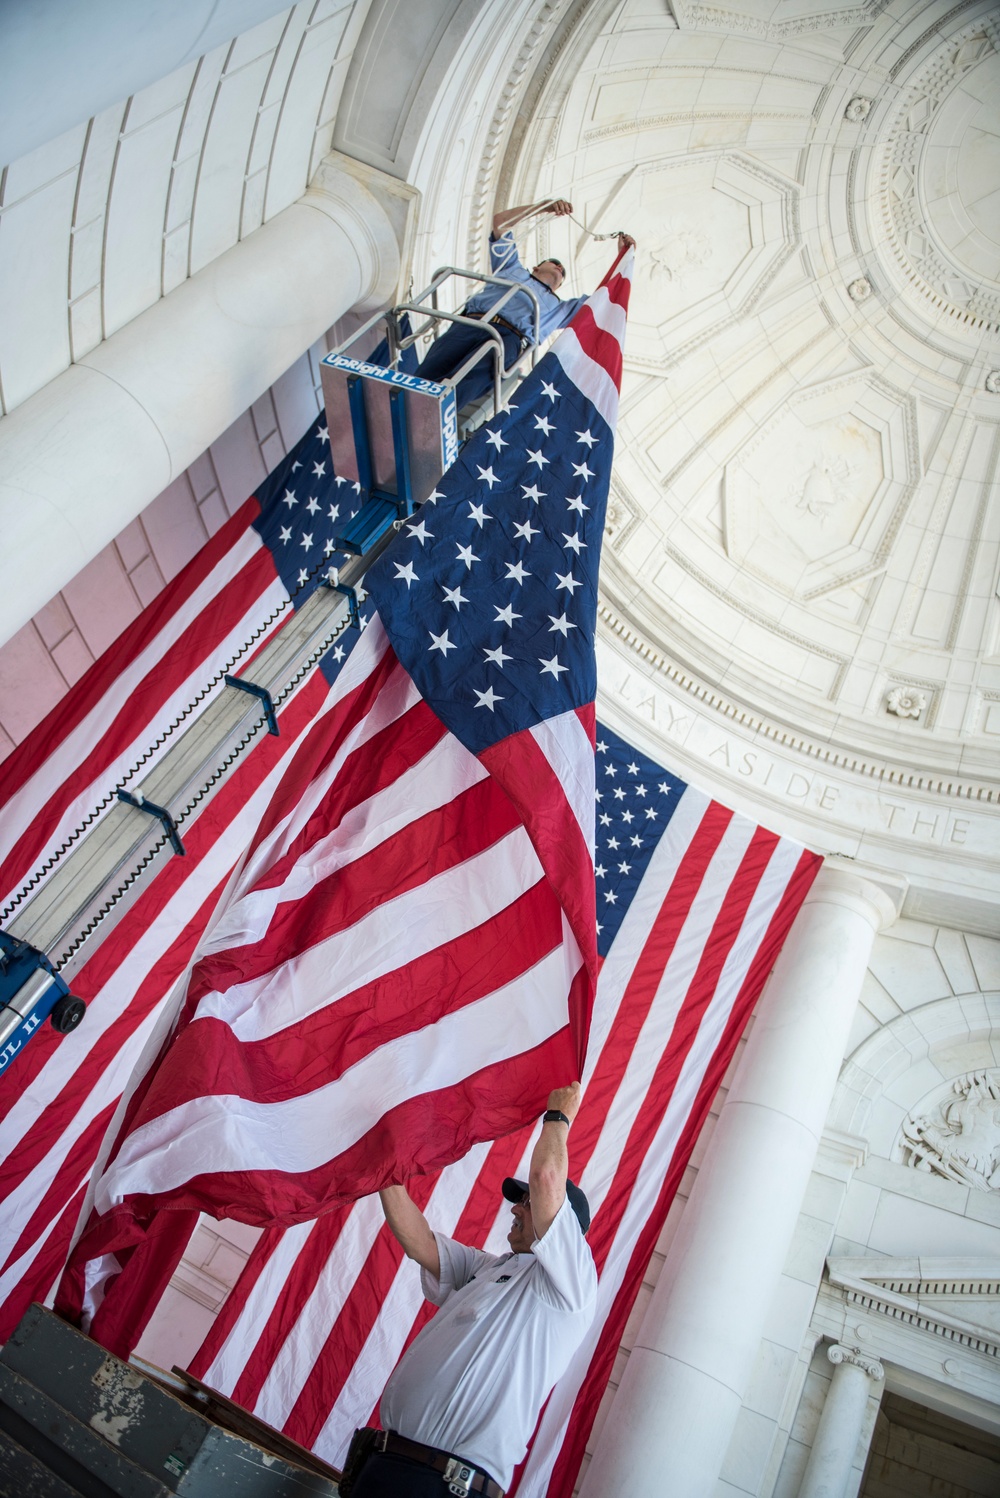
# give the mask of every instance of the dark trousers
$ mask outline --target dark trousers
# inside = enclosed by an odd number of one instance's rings
[[[352,1491],[352,1498],[449,1498],[447,1485],[442,1474],[425,1465],[396,1454],[386,1453],[375,1453],[369,1456]]]
[[[487,395],[493,388],[494,359],[490,351],[494,346],[491,339],[485,339],[479,330],[462,324],[452,324],[444,334],[435,341],[415,372],[417,376],[437,381],[450,378],[478,346],[483,348],[483,356],[462,379],[456,388],[456,400],[458,409]],[[522,347],[521,341],[516,334],[503,328],[498,328],[503,344],[505,367],[509,367],[517,357]]]

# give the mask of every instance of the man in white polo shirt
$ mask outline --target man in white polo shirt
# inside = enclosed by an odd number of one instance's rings
[[[580,1104],[580,1084],[554,1089],[530,1163],[528,1181],[505,1180],[502,1194],[512,1202],[511,1253],[498,1256],[464,1246],[432,1230],[402,1185],[380,1192],[387,1222],[408,1256],[420,1264],[424,1295],[440,1308],[407,1351],[386,1386],[379,1410],[383,1429],[351,1489],[352,1498],[443,1498],[450,1494],[500,1498],[525,1451],[543,1403],[590,1327],[596,1309],[597,1274],[585,1235],[590,1219],[585,1195],[567,1179],[566,1135]]]

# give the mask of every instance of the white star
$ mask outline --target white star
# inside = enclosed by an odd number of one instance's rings
[[[608,903],[612,904],[617,903],[617,896],[613,890],[609,890],[605,892],[605,898]]]
[[[468,518],[475,520],[481,529],[486,520],[488,520],[493,517],[486,513],[482,505],[475,505],[470,502],[470,512]]]
[[[527,456],[529,463],[533,463],[541,469],[549,464],[549,460],[544,456],[541,450],[529,450],[527,452]]]
[[[308,580],[309,575],[307,570],[303,569],[298,573],[298,585],[301,586],[305,584]]]
[[[543,381],[543,393],[554,403],[557,398],[560,398],[561,393],[557,391],[553,384]]]
[[[586,549],[586,546],[578,534],[571,536],[564,533],[564,549],[572,549],[578,557],[582,549]]]
[[[412,583],[419,580],[413,569],[413,564],[411,560],[404,566],[399,563],[395,563],[396,571],[396,579],[406,581],[408,592]]]
[[[360,494],[361,490],[360,482],[355,481],[352,486],[355,492],[356,493]]]
[[[657,813],[654,807],[645,808],[645,814],[648,820],[657,820]]]
[[[320,507],[318,500],[314,496],[311,497],[307,506],[307,510],[311,515],[315,515],[319,511]]]
[[[572,465],[574,474],[580,476],[585,482],[590,477],[594,476],[594,471],[590,470],[585,461],[578,465],[576,464]]]
[[[496,605],[496,618],[494,622],[503,623],[512,628],[514,620],[523,617],[513,612],[512,604],[508,604],[503,610]]]
[[[460,585],[452,589],[443,588],[444,597],[443,601],[447,603],[452,603],[458,611],[463,603],[469,601],[460,593]]]
[[[627,876],[630,872],[630,865],[625,862],[621,862],[618,866],[620,872]]]
[[[291,471],[294,472],[301,468],[303,466],[300,460],[295,460],[291,466]]]
[[[482,468],[477,466],[477,470],[479,479],[487,483],[491,492],[493,486],[499,482],[499,478],[494,472],[492,466],[486,468]]]
[[[495,709],[495,704],[506,699],[497,695],[491,686],[484,692],[473,689],[478,700],[475,707],[487,707],[492,713]]]
[[[550,620],[550,628],[549,632],[560,632],[564,637],[568,637],[568,630],[577,628],[577,626],[568,620],[565,612],[558,618],[552,616],[548,616]]]
[[[301,544],[306,551],[310,550],[313,543],[313,533],[304,533],[301,539]]]
[[[537,505],[540,500],[545,497],[545,492],[538,489],[537,485],[527,486],[522,485],[522,489],[524,497],[532,499]]]
[[[612,778],[616,777],[617,772],[613,763],[609,763],[604,767],[606,776]]]
[[[558,663],[558,658],[554,655],[553,657],[547,660],[539,657],[539,661],[542,667],[540,674],[551,674],[558,681],[560,672],[566,673],[570,669]]]
[[[499,646],[494,649],[483,648],[486,659],[497,665],[502,670],[505,662],[513,658],[502,650],[502,646]]]
[[[317,462],[313,464],[315,476],[322,477],[325,473],[325,462]]]
[[[600,922],[595,922],[595,929],[598,936],[602,935],[603,927]]]
[[[575,589],[584,586],[579,580],[574,579],[570,573],[564,575],[556,573],[557,583],[557,591],[561,589],[566,589],[570,592],[571,598],[574,596]]]
[[[622,814],[622,819],[626,824],[630,824],[634,820],[633,813],[629,810],[625,810]]]
[[[627,767],[628,773],[633,774],[633,775],[638,773],[639,769],[638,765],[634,761],[629,763]]]
[[[440,491],[435,488],[430,495],[429,494],[423,504],[432,504],[436,506],[436,503],[439,498],[445,497],[443,491]]]
[[[601,825],[608,826],[610,825],[611,821],[610,815],[605,812],[602,812],[599,819]]]
[[[339,518],[339,506],[335,504],[332,504],[328,512],[328,519],[332,522],[336,522]]]
[[[593,448],[597,440],[589,430],[576,433],[578,443],[582,443],[588,445],[588,451]]]
[[[596,745],[596,752],[601,753],[606,753],[608,746],[606,741],[598,741]]]
[[[514,530],[515,536],[524,539],[530,543],[533,536],[541,533],[539,529],[532,527],[529,519],[523,523],[515,525]]]
[[[635,787],[635,792],[638,797],[644,798],[647,794],[647,790],[644,784],[640,784]]]
[[[339,663],[343,661],[345,654],[344,647],[338,644],[332,652],[333,658]]]
[[[599,878],[603,878],[606,872],[605,866],[598,864],[595,868],[595,877]]]
[[[481,559],[473,553],[471,545],[463,546],[457,543],[457,558],[463,562],[470,571],[472,564]]]
[[[535,428],[541,431],[546,435],[556,430],[554,424],[550,423],[544,415],[539,415],[535,417]]]
[[[281,527],[279,538],[283,544],[287,544],[292,535],[292,531],[291,527]]]
[[[617,850],[620,845],[617,839],[612,837],[608,841],[608,845],[609,849]]]
[[[328,538],[324,545],[323,553],[324,557],[329,557],[335,549],[335,544],[332,538]]]
[[[338,487],[342,485],[347,482],[344,476],[338,475],[335,478],[335,482]]]
[[[669,785],[665,782],[661,782],[658,787],[659,791],[663,794],[669,794],[671,789]]]
[[[282,501],[284,503],[290,508],[294,507],[298,502],[293,491],[286,488]]]
[[[486,439],[487,443],[494,446],[499,455],[502,448],[508,445],[499,431],[495,431],[491,429],[486,429]]]
[[[616,787],[614,791],[614,797],[618,800],[624,800],[626,793],[622,787]]]
[[[567,506],[572,511],[576,511],[582,515],[590,508],[583,503],[582,495],[580,496],[567,499]]]
[[[524,578],[531,575],[524,567],[522,563],[518,561],[519,562],[506,564],[507,569],[506,580],[514,580],[523,585]]]
[[[642,838],[638,835],[633,835],[630,840],[631,844],[640,849],[642,845]]]
[[[428,648],[430,651],[439,650],[446,659],[448,651],[457,648],[456,644],[450,641],[447,628],[440,635],[436,635],[431,631],[429,631],[433,644]]]
[[[425,522],[422,518],[417,524],[409,524],[407,527],[408,534],[418,539],[422,547],[427,539],[433,539],[433,534],[427,531]]]
[[[327,427],[324,426],[318,429],[317,436],[320,440],[329,440],[329,435]]]

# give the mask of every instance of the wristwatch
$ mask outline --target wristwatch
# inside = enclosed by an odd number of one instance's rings
[[[547,1109],[543,1116],[543,1122],[560,1122],[570,1126],[570,1119],[560,1110],[552,1109]]]

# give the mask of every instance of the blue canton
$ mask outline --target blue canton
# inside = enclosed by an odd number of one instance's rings
[[[334,474],[326,418],[322,415],[255,492],[262,512],[253,525],[270,551],[279,574],[297,609],[302,606],[326,577],[331,567],[340,567],[348,558],[334,547],[334,537],[341,532],[365,500],[359,486]],[[327,681],[333,682],[358,635],[355,630],[345,631],[319,664]]]
[[[649,861],[686,789],[685,783],[599,723],[597,730],[596,787],[596,875],[598,952],[603,957],[607,955],[648,866]]]
[[[478,430],[436,489],[369,574],[365,582],[397,655],[436,714],[465,746],[477,754],[512,734],[593,701],[596,690],[595,642],[598,568],[613,454],[613,433],[550,352],[514,393],[516,404]]]

